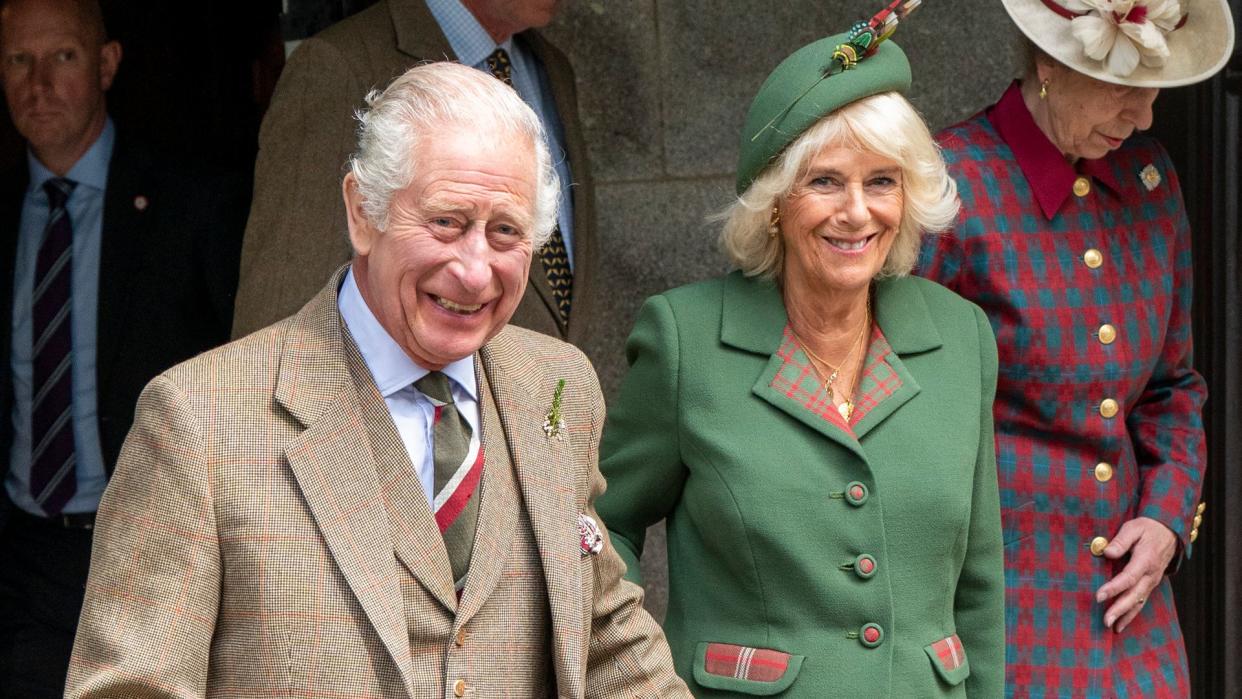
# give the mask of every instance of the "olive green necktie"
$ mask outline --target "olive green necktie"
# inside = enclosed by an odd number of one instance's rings
[[[477,458],[467,462],[472,433],[470,426],[458,410],[453,399],[449,377],[435,370],[415,382],[415,387],[426,396],[435,407],[433,431],[434,493],[433,509],[437,523],[442,533],[456,584],[460,591],[469,567],[477,520],[479,498],[477,492],[483,464],[481,448]]]

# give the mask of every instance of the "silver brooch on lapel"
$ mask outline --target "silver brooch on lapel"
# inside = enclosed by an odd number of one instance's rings
[[[578,517],[578,527],[580,538],[581,556],[598,555],[603,547],[603,537],[598,525],[594,519],[585,513],[580,513]]]
[[[559,441],[563,440],[566,427],[561,410],[565,379],[559,379],[553,397],[551,408],[547,414],[542,428],[547,438],[555,437]]]
[[[1142,182],[1148,191],[1152,191],[1156,189],[1162,181],[1162,177],[1156,167],[1152,164],[1147,164],[1139,173]]]

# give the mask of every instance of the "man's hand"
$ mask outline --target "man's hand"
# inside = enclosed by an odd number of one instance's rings
[[[1140,611],[1148,596],[1161,581],[1176,550],[1176,535],[1165,525],[1151,518],[1139,517],[1124,523],[1104,551],[1104,556],[1112,561],[1129,554],[1130,558],[1124,569],[1097,590],[1096,601],[1102,603],[1110,599],[1114,600],[1105,612],[1104,624],[1120,634]]]

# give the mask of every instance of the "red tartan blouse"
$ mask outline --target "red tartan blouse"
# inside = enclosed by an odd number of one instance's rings
[[[1191,366],[1192,243],[1176,173],[1162,146],[1140,133],[1101,160],[1069,163],[1035,124],[1015,82],[995,106],[939,135],[964,211],[953,232],[928,240],[920,265],[922,272],[980,305],[989,316],[997,338],[1000,368],[995,414],[1007,585],[1007,692],[1008,696],[1139,697],[1187,696],[1189,688],[1183,642],[1167,578],[1155,589],[1138,617],[1119,635],[1103,624],[1105,606],[1095,603],[1093,593],[1123,567],[1093,553],[1128,520],[1145,515],[1168,525],[1189,553],[1205,459],[1201,408],[1206,396],[1204,382]]]

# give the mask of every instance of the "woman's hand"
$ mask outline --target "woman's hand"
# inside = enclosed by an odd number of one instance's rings
[[[1111,598],[1115,600],[1105,612],[1104,623],[1119,634],[1141,610],[1149,595],[1161,581],[1176,550],[1176,535],[1165,525],[1151,518],[1138,517],[1123,524],[1104,551],[1105,558],[1115,560],[1129,554],[1130,558],[1124,569],[1101,587],[1096,594],[1096,601],[1102,603]]]

